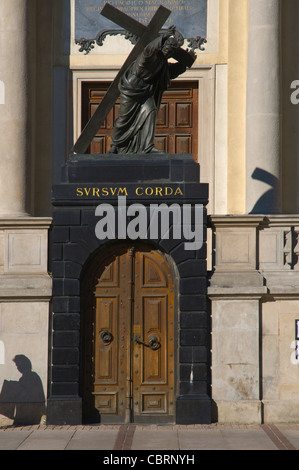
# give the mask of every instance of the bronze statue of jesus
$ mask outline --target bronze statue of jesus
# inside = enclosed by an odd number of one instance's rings
[[[163,93],[168,87],[171,80],[185,72],[186,68],[185,63],[179,61],[171,64],[167,59],[173,56],[174,50],[180,47],[178,41],[173,35],[173,29],[169,27],[169,30],[158,37],[148,44],[143,51],[125,72],[120,81],[119,87],[120,93],[120,103],[119,114],[114,124],[110,153],[128,154],[145,153],[164,153],[154,146],[155,126],[157,113],[158,113]],[[191,56],[195,59],[194,51],[188,51]]]

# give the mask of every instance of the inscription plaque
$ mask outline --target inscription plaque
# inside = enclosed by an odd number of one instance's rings
[[[120,10],[146,26],[160,5],[162,5],[172,11],[171,15],[165,24],[165,28],[174,24],[185,38],[192,38],[197,36],[206,37],[207,33],[207,0],[111,0],[107,2],[106,0],[75,0],[75,39],[77,40],[82,37],[89,38],[95,38],[100,31],[115,29],[115,24],[111,21],[105,18],[100,14],[103,8],[105,3],[109,3]]]

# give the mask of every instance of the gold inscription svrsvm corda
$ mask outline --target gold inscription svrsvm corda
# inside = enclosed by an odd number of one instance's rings
[[[76,188],[76,197],[88,197],[99,198],[125,196],[129,196],[130,191],[127,187],[123,186],[114,186],[108,187],[80,187]],[[137,197],[156,197],[183,196],[182,189],[178,186],[141,186],[141,185],[133,189],[133,194]]]
[[[79,187],[76,191],[76,195],[80,197],[84,196],[97,197],[118,196],[127,196],[128,194],[127,189],[124,187],[105,187],[101,188],[95,187]]]

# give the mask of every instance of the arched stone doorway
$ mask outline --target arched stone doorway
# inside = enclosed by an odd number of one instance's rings
[[[176,375],[175,366],[178,362],[176,356],[177,347],[176,296],[175,268],[165,254],[148,244],[140,243],[117,243],[95,255],[85,272],[82,282],[82,298],[84,317],[82,321],[83,337],[82,378],[83,420],[89,422],[116,423],[175,423]]]
[[[137,386],[140,394],[137,399],[132,393],[124,397],[123,409],[130,411],[120,413],[124,422],[132,421],[147,422],[174,422],[178,424],[210,423],[211,417],[210,350],[210,329],[207,296],[206,233],[206,209],[203,210],[203,221],[195,227],[187,223],[191,231],[185,231],[183,212],[186,204],[194,212],[197,205],[207,206],[208,186],[199,182],[199,168],[190,155],[165,155],[155,159],[139,156],[111,158],[104,155],[92,156],[83,155],[71,157],[63,169],[64,182],[53,187],[53,225],[51,233],[51,267],[53,282],[52,312],[50,319],[49,382],[47,405],[47,424],[81,424],[85,413],[84,373],[88,368],[83,360],[88,354],[85,338],[88,328],[85,318],[99,302],[106,303],[104,283],[110,283],[108,273],[99,272],[110,247],[114,250],[122,243],[134,247],[147,246],[146,259],[153,259],[153,265],[161,265],[166,260],[173,276],[177,295],[177,329],[174,337],[174,369],[167,360],[167,384],[171,369],[174,376],[174,389],[172,397],[163,387],[154,391],[155,384],[148,380],[151,391],[133,381],[134,391]],[[146,217],[150,220],[152,204],[166,204],[170,211],[173,203],[181,210],[181,235],[178,239],[169,220],[169,233],[165,234],[162,230],[152,234],[150,222],[147,233],[142,234],[142,239],[115,233],[115,237],[101,238],[96,233],[98,218],[96,210],[99,204],[109,204],[109,209],[114,212],[116,224],[122,219],[122,207],[119,203],[118,191],[122,194],[126,191],[126,208],[132,208],[134,203],[142,204]],[[154,331],[142,336],[140,321],[140,333],[136,330],[130,340],[140,334],[133,346],[156,358],[164,358],[160,350],[150,350],[149,343],[153,335],[159,339],[159,333]],[[103,351],[112,351],[116,343],[109,344],[109,329],[100,317],[99,327],[89,332],[91,338],[97,334],[98,345]],[[114,384],[100,384],[101,405],[116,409]],[[82,283],[89,275],[93,281],[88,283],[92,294],[86,297]],[[200,246],[196,243],[190,247],[192,234],[203,235],[203,242]],[[120,356],[115,354],[119,374],[127,374],[128,368],[120,369]],[[125,222],[128,229],[131,216],[127,213]],[[91,358],[89,363],[90,375],[94,367]],[[151,195],[147,193],[139,188],[151,188]],[[128,371],[139,370],[134,363]],[[134,327],[131,314],[128,327]],[[138,287],[143,294],[147,288]],[[134,380],[130,371],[128,381]],[[121,291],[121,286],[110,287]],[[107,329],[108,335],[100,336]],[[159,193],[165,187],[165,194]],[[88,392],[95,395],[95,389]],[[156,258],[159,249],[160,259]],[[105,398],[104,392],[111,395]],[[152,274],[156,271],[149,267]],[[118,256],[123,254],[115,251]]]

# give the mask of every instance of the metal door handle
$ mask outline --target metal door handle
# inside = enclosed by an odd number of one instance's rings
[[[145,346],[150,348],[152,350],[156,350],[160,348],[161,346],[161,344],[158,339],[157,336],[152,336],[149,341],[148,344],[141,340],[137,334],[135,334],[133,338],[133,342],[136,344],[141,344]]]
[[[161,344],[156,336],[152,336],[149,342],[149,345],[150,349],[155,350],[159,349],[161,346]]]
[[[113,340],[113,337],[112,332],[111,334],[108,330],[104,330],[100,333],[100,337],[102,341],[106,344],[110,344]]]

